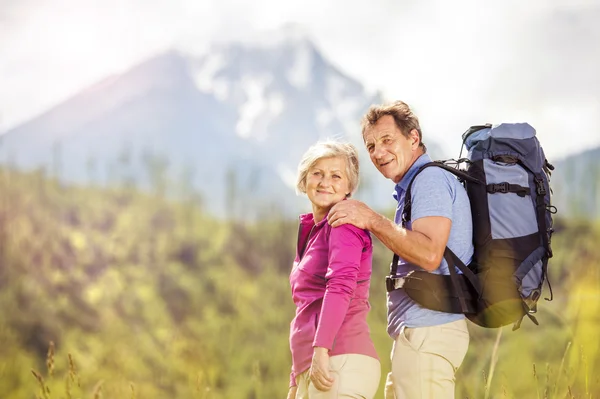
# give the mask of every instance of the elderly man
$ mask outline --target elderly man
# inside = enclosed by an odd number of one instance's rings
[[[381,174],[396,183],[394,197],[398,202],[394,222],[379,214],[360,201],[352,200],[341,201],[332,208],[328,216],[328,223],[334,227],[348,223],[357,227],[370,230],[378,239],[399,257],[396,274],[399,278],[414,270],[425,270],[432,273],[449,274],[448,263],[442,258],[447,245],[465,264],[469,264],[473,255],[471,210],[466,190],[452,174],[440,168],[430,167],[418,174],[411,187],[411,219],[402,226],[402,215],[406,190],[411,180],[421,166],[431,161],[423,141],[418,119],[404,102],[398,101],[391,104],[372,106],[363,119],[362,126],[363,139],[371,160]],[[401,288],[388,292],[388,333],[394,341],[392,352],[392,368],[387,378],[385,398],[405,399],[454,398],[454,377],[468,349],[469,336],[464,315],[438,312],[424,308],[416,303]]]

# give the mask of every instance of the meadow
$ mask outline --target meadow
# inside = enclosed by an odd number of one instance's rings
[[[163,188],[144,193],[128,183],[105,186],[67,186],[42,171],[23,173],[2,168],[0,176],[0,399],[61,398],[135,398],[266,399],[286,397],[290,364],[288,330],[294,309],[289,290],[288,276],[295,249],[297,221],[273,211],[254,222],[212,217],[205,209],[201,195],[191,193],[176,200],[165,197]],[[457,398],[600,398],[600,225],[599,221],[557,219],[553,241],[554,254],[549,267],[554,299],[540,302],[537,326],[525,319],[520,329],[483,329],[470,324],[472,338],[469,352],[457,376]],[[376,242],[369,322],[385,375],[389,369],[390,340],[386,333],[384,278],[391,258],[389,251]],[[377,398],[383,397],[383,378]]]

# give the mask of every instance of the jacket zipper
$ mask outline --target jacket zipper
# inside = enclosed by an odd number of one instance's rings
[[[316,224],[314,224],[311,228],[305,241],[301,252],[299,252],[299,261],[301,260],[303,256],[307,246],[315,227],[316,227]],[[301,225],[299,227],[298,242],[298,246],[299,248],[300,240]]]

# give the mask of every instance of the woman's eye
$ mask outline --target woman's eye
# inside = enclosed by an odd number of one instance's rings
[[[341,178],[341,176],[337,175],[333,175],[333,177],[337,179]]]

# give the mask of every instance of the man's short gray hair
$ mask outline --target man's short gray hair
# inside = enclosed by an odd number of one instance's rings
[[[346,163],[346,171],[349,181],[350,196],[356,189],[359,182],[359,165],[358,152],[355,146],[349,143],[345,143],[333,140],[320,141],[313,145],[306,151],[301,160],[298,167],[296,190],[297,193],[306,193],[306,178],[311,167],[320,160],[325,158],[340,157],[344,159]]]

